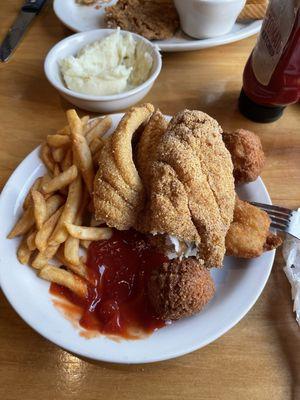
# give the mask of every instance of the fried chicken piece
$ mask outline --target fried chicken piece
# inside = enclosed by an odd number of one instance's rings
[[[217,122],[206,114],[199,111],[192,111],[186,110],[177,114],[171,121],[166,132],[158,143],[156,159],[152,164],[151,169],[150,192],[147,204],[141,215],[137,228],[143,232],[155,234],[167,234],[196,245],[198,249],[197,257],[203,261],[206,267],[221,267],[225,251],[225,237],[233,216],[235,194],[234,189],[233,168],[230,156],[222,140],[221,129]]]
[[[173,37],[176,31],[179,27],[179,17],[172,1],[165,2],[152,0],[119,0],[116,4],[105,9],[106,13],[105,18],[108,28],[115,28],[119,27],[124,30],[134,32],[141,35],[150,40],[161,40]]]
[[[95,216],[97,220],[104,221],[108,226],[123,230],[128,229],[134,225],[137,216],[144,204],[144,189],[140,178],[133,161],[132,148],[132,139],[135,132],[142,124],[148,120],[154,111],[154,107],[150,104],[145,104],[141,106],[131,108],[123,117],[113,135],[107,139],[100,153],[98,162],[99,168],[94,181],[94,200]]]
[[[156,110],[151,117],[144,130],[138,143],[136,160],[137,164],[137,168],[142,180],[146,190],[149,183],[150,177],[150,171],[152,163],[155,161],[156,157],[158,143],[167,130],[168,123],[163,115],[160,110]]]
[[[243,129],[239,129],[234,132],[223,132],[223,139],[225,144],[231,155],[234,168],[235,183],[238,184],[251,182],[257,179],[263,168],[265,162],[265,158],[260,139],[255,133]]]
[[[148,282],[148,293],[149,299],[158,317],[167,320],[177,320],[184,317],[190,316],[200,311],[211,299],[215,292],[215,287],[209,271],[194,258],[190,258],[183,261],[175,260],[169,263],[165,263],[153,271]]]
[[[273,250],[274,249],[281,245],[282,241],[280,238],[269,231],[271,222],[268,214],[264,211],[246,202],[236,198],[233,221],[226,236],[226,255],[242,258],[252,258],[260,256],[265,251]]]

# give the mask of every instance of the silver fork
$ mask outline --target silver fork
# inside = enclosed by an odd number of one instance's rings
[[[278,230],[285,232],[300,240],[300,211],[290,209],[273,205],[263,204],[264,203],[251,202],[251,204],[258,207],[267,212],[271,220],[271,227]]]

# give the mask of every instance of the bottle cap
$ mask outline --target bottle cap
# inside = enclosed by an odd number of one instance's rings
[[[247,96],[242,88],[239,98],[239,109],[242,114],[249,119],[254,120],[252,121],[263,123],[267,123],[275,121],[281,117],[283,113],[285,106],[269,106],[263,105],[256,103]]]

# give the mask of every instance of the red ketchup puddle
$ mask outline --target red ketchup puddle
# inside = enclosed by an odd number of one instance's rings
[[[51,293],[62,297],[73,303],[80,312],[80,325],[87,330],[97,331],[103,334],[116,336],[128,339],[136,339],[155,330],[164,326],[165,322],[156,318],[147,297],[147,280],[152,270],[167,260],[165,256],[159,253],[151,247],[144,235],[133,230],[125,231],[114,230],[112,238],[104,241],[94,242],[88,248],[87,263],[89,278],[94,284],[89,286],[87,298],[81,299],[65,287],[52,283],[50,289]],[[71,309],[67,307],[66,312]]]

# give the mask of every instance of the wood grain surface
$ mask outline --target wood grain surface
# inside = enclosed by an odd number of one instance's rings
[[[39,335],[23,322],[0,293],[0,400],[69,399],[94,400],[105,399],[170,399],[275,400],[300,399],[300,352],[299,329],[293,316],[289,285],[282,270],[283,263],[279,250],[271,276],[261,296],[253,308],[241,322],[215,342],[191,354],[173,360],[149,365],[125,366],[90,362],[63,351]],[[279,121],[266,125],[254,123],[243,118],[237,110],[237,98],[240,90],[243,67],[255,41],[254,37],[225,46],[193,52],[163,54],[163,70],[146,100],[152,102],[165,113],[172,114],[184,108],[199,109],[207,112],[218,120],[224,129],[249,128],[260,135],[267,158],[267,163],[262,175],[274,203],[292,207],[300,206],[300,114],[299,105],[290,106]],[[38,145],[46,136],[66,123],[64,112],[70,106],[46,80],[43,70],[44,57],[54,44],[71,33],[54,16],[51,1],[34,22],[29,32],[9,63],[0,65],[0,105],[1,109],[0,150],[0,188],[2,188],[12,172],[24,157]],[[22,4],[22,0],[0,1],[0,35],[4,35]]]

